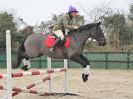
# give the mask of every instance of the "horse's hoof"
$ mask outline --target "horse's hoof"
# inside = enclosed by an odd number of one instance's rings
[[[21,67],[22,70],[27,71],[31,68],[28,68],[28,65],[24,65],[26,66]]]
[[[82,74],[82,78],[85,83],[88,79],[89,74]]]

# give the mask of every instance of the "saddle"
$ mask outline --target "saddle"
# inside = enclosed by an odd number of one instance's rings
[[[61,47],[59,46],[63,46],[63,45],[66,40],[66,35],[64,35],[64,39],[60,41],[58,46]],[[51,36],[50,37],[55,39],[55,41],[58,37],[53,33],[49,35]]]
[[[46,36],[44,43],[45,41],[45,45],[47,48],[51,48],[51,47],[56,39],[58,37],[53,33],[49,34]],[[63,40],[59,43],[58,47],[63,47],[68,48],[70,44],[70,40],[69,36],[66,36],[65,34],[64,39],[65,40]]]

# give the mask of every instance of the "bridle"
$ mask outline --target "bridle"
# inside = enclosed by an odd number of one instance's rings
[[[98,36],[100,36],[100,35],[98,35],[98,28],[99,26],[95,26],[94,28],[95,28],[95,32],[93,32],[91,33],[91,38],[96,40],[96,41],[106,40],[103,36],[102,38],[98,38]],[[102,35],[102,34],[101,35]]]

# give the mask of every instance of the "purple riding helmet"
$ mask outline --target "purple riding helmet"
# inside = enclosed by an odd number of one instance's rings
[[[74,6],[69,6],[68,13],[73,12],[78,12],[77,8],[73,7]]]

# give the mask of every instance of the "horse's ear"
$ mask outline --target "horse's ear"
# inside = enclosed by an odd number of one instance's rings
[[[99,22],[98,21],[97,26],[100,26],[101,24],[101,22]]]

